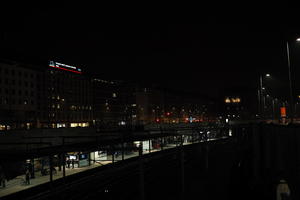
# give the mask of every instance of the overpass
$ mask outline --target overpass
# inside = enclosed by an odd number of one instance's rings
[[[298,134],[300,127],[296,125],[285,126],[273,124],[241,124],[228,127],[190,127],[162,128],[158,127],[134,132],[126,131],[99,133],[95,132],[88,134],[87,129],[82,129],[77,133],[67,135],[67,130],[63,130],[55,136],[55,154],[67,152],[71,150],[92,151],[99,149],[111,151],[134,152],[134,156],[126,158],[127,154],[117,157],[112,153],[108,163],[100,167],[94,167],[76,174],[63,176],[61,171],[60,178],[48,176],[47,182],[30,190],[21,191],[6,197],[8,199],[22,196],[28,199],[45,199],[49,198],[80,199],[87,197],[94,198],[104,197],[114,199],[137,199],[150,198],[163,199],[167,198],[178,199],[188,199],[195,195],[201,195],[203,199],[253,199],[259,197],[266,199],[276,199],[276,188],[280,179],[285,179],[290,187],[292,199],[299,199],[300,168],[299,163],[300,150],[299,145],[300,139]],[[51,156],[47,146],[42,146],[37,153],[31,150],[27,151],[26,156],[43,155]],[[161,146],[147,149],[141,148],[145,141],[160,141]],[[130,143],[133,141],[139,141],[142,146],[135,146],[121,145]],[[153,190],[157,192],[161,192],[160,196],[154,195]],[[32,142],[36,142],[36,138],[32,137]],[[67,142],[62,142],[64,135]],[[212,133],[209,139],[208,132]],[[70,196],[64,196],[66,192]],[[87,138],[81,135],[86,134]],[[15,152],[19,152],[17,148]]]
[[[60,174],[60,178],[56,177],[50,169],[48,179],[43,178],[37,185],[48,184],[52,185],[57,179],[68,180],[70,175],[72,174],[71,170],[66,169],[66,155],[70,152],[85,152],[106,151],[107,157],[107,161],[96,162],[95,158],[91,158],[89,153],[88,164],[89,170],[96,167],[98,163],[105,165],[102,163],[116,163],[116,161],[124,161],[129,158],[140,157],[150,153],[154,153],[159,151],[163,152],[171,148],[177,149],[181,146],[202,142],[214,141],[215,139],[228,138],[226,130],[222,130],[211,127],[203,126],[188,125],[172,127],[168,125],[159,127],[155,126],[147,127],[143,130],[139,131],[122,130],[98,131],[94,129],[85,128],[65,129],[53,129],[26,131],[13,131],[1,136],[0,144],[2,163],[4,166],[8,163],[16,164],[16,161],[28,159],[32,160],[38,157],[46,157],[49,161],[49,169],[56,167]],[[58,163],[54,164],[53,160],[55,156],[58,157]],[[12,190],[9,194],[13,196],[14,192],[19,193],[19,191]],[[121,156],[117,159],[116,152],[120,152]],[[37,174],[35,167],[32,173]],[[145,142],[148,147],[143,149]],[[39,178],[34,176],[34,182]],[[159,146],[154,146],[155,142]],[[131,145],[134,143],[139,145]]]

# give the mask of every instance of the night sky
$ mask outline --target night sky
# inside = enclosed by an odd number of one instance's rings
[[[143,14],[143,10],[133,14],[130,10],[122,12],[114,11],[102,13],[106,8],[70,8],[66,5],[59,8],[51,8],[47,7],[33,8],[19,11],[14,15],[4,18],[1,31],[1,54],[3,58],[9,58],[35,64],[42,64],[46,66],[49,59],[72,65],[81,66],[84,72],[98,76],[104,79],[132,80],[140,82],[153,83],[169,88],[190,91],[216,97],[225,89],[232,89],[237,88],[251,91],[257,87],[259,73],[271,73],[274,79],[272,87],[284,89],[287,77],[287,67],[285,43],[288,39],[291,43],[293,74],[294,80],[300,72],[296,70],[300,62],[300,43],[298,47],[294,41],[300,31],[300,23],[291,25],[277,19],[271,21],[248,17],[245,21],[236,16],[225,18],[221,15],[216,16],[212,15],[185,16],[181,15],[174,17],[170,14],[159,15],[155,12]]]

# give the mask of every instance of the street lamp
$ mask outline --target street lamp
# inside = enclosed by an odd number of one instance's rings
[[[259,107],[260,115],[261,117],[259,118],[262,118],[264,113],[265,101],[263,94],[263,92],[265,89],[265,87],[263,87],[263,79],[264,77],[269,78],[272,76],[268,73],[264,75],[261,74],[259,78],[259,84],[258,97]]]
[[[290,54],[290,50],[288,41],[286,42],[287,54],[288,69],[289,79],[289,83],[290,99],[290,111],[291,123],[293,123],[294,117],[294,106],[293,95],[292,86],[291,71]],[[298,38],[297,37],[296,42],[300,42],[300,38]]]

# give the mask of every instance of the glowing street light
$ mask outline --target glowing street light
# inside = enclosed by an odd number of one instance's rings
[[[294,116],[294,112],[293,108],[294,104],[293,97],[292,85],[291,76],[291,71],[290,56],[290,52],[289,43],[290,42],[286,41],[287,58],[288,63],[288,67],[289,81],[290,98],[291,110],[290,108],[291,112],[291,123],[293,123]],[[297,37],[296,42],[300,42],[300,38],[298,38]]]
[[[262,74],[260,75],[259,80],[258,98],[259,108],[260,116],[262,117],[264,113],[264,105],[265,107],[264,103],[265,105],[263,94],[264,89],[265,91],[265,87],[263,87],[263,78],[269,78],[272,76],[268,73],[263,75]]]

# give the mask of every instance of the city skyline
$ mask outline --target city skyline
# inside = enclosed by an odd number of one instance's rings
[[[222,21],[215,17],[204,16],[197,22],[180,20],[175,22],[155,18],[127,20],[126,16],[123,20],[116,16],[108,19],[102,18],[100,14],[83,10],[77,15],[79,9],[67,9],[63,6],[59,8],[31,8],[31,12],[19,13],[16,18],[22,15],[21,20],[8,19],[15,24],[14,28],[2,29],[1,34],[1,54],[3,58],[15,59],[31,63],[44,64],[51,60],[72,65],[81,66],[84,70],[108,79],[131,80],[156,84],[173,89],[178,88],[182,90],[191,91],[216,97],[223,89],[237,87],[256,89],[259,73],[266,73],[277,74],[283,81],[288,79],[285,46],[286,40],[293,41],[299,30],[296,25],[285,24],[283,19],[276,24],[258,20],[239,22],[226,18]],[[292,66],[296,74],[296,66],[300,61],[298,57],[300,50],[296,45],[291,44]]]

